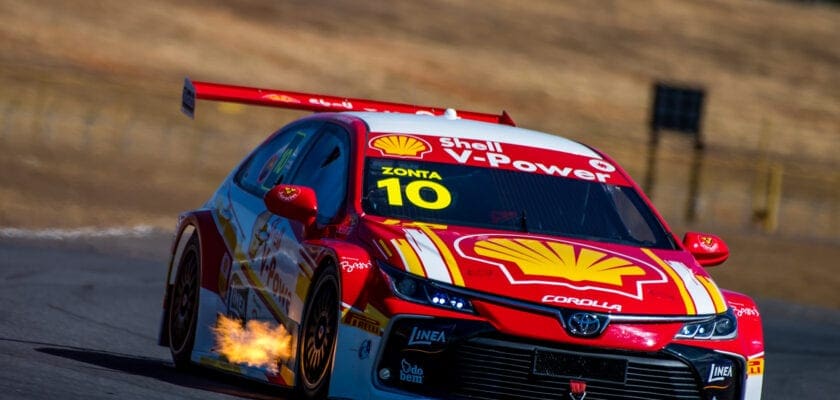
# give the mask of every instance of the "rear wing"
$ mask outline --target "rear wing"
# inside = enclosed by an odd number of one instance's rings
[[[333,112],[350,111],[387,112],[429,115],[438,116],[454,112],[460,118],[515,126],[514,120],[504,111],[500,115],[459,110],[452,110],[441,108],[354,98],[338,97],[326,95],[237,86],[215,83],[195,81],[185,78],[182,96],[182,112],[194,119],[196,99],[219,101],[318,112]]]

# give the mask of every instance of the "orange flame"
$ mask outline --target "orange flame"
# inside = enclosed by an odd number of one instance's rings
[[[274,326],[269,322],[250,320],[243,326],[240,320],[226,317],[220,314],[216,325],[213,329],[216,339],[216,350],[223,355],[232,363],[239,363],[254,367],[264,368],[273,374],[278,372],[278,363],[283,359],[288,359],[291,355],[291,336],[283,325]]]

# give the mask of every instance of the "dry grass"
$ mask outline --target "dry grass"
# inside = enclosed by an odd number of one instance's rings
[[[258,0],[200,1],[149,0],[128,6],[124,1],[0,1],[0,221],[0,225],[25,227],[152,224],[170,228],[178,211],[199,206],[233,165],[268,133],[300,113],[201,103],[194,123],[178,115],[181,78],[186,74],[196,79],[488,111],[508,110],[521,125],[558,133],[590,143],[613,155],[640,181],[645,169],[643,154],[651,83],[660,79],[702,84],[710,91],[704,128],[709,150],[702,169],[697,223],[684,219],[691,143],[673,134],[663,142],[657,188],[651,193],[658,206],[677,229],[719,230],[734,242],[733,267],[715,272],[725,285],[757,294],[840,307],[832,268],[840,257],[840,50],[840,8],[753,0],[528,1],[497,0],[482,2],[447,0],[387,3],[340,0],[267,2]],[[779,232],[762,234],[752,216],[766,168],[776,162],[786,168]],[[803,272],[798,264],[806,259],[820,267]]]

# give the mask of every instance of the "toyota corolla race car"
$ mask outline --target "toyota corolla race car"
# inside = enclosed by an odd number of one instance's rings
[[[760,399],[764,364],[761,316],[752,300],[742,294],[719,289],[704,268],[725,262],[729,254],[726,244],[714,235],[688,232],[680,242],[632,179],[608,156],[588,146],[553,135],[517,128],[509,116],[190,81],[185,81],[183,110],[192,117],[197,98],[315,111],[273,133],[237,166],[202,207],[182,214],[175,234],[165,292],[160,344],[170,348],[176,366],[201,365],[294,389],[296,398],[406,399],[423,398],[486,399]]]

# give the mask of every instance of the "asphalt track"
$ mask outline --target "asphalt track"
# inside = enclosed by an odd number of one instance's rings
[[[106,234],[87,232],[30,233],[0,229],[0,395],[0,399],[177,399],[288,398],[287,393],[205,370],[178,372],[170,362],[168,350],[156,345],[168,235],[150,230],[111,231]],[[759,303],[765,325],[767,359],[763,398],[767,400],[808,399],[840,399],[840,312],[788,304],[767,299]]]

